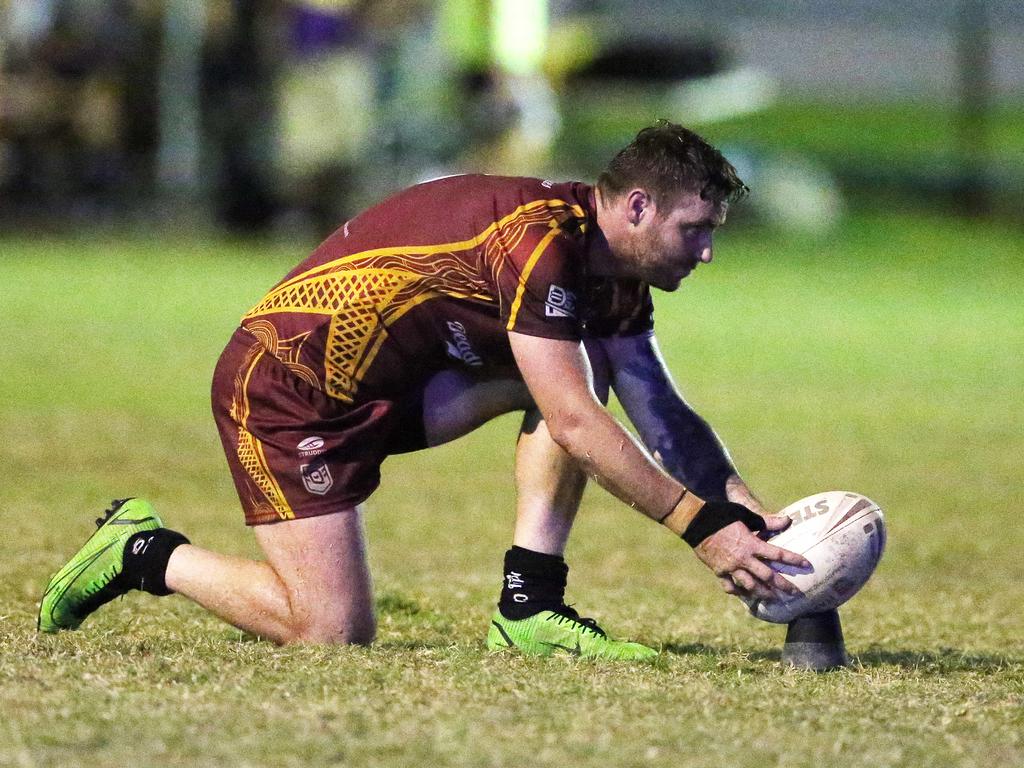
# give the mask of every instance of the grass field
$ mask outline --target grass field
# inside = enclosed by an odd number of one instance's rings
[[[829,239],[802,239],[765,231],[722,232],[715,266],[701,269],[676,296],[658,296],[659,338],[685,392],[722,434],[751,485],[775,507],[823,489],[853,489],[875,498],[888,512],[890,547],[872,583],[842,611],[852,668],[824,675],[781,670],[778,658],[785,629],[755,621],[723,593],[682,544],[598,490],[590,490],[569,550],[571,600],[614,632],[663,647],[657,664],[637,666],[488,655],[482,644],[511,530],[511,455],[517,420],[510,416],[449,447],[389,460],[367,521],[380,616],[380,641],[371,649],[272,646],[243,636],[181,599],[132,595],[101,610],[77,633],[38,637],[33,622],[45,578],[76,548],[109,498],[137,493],[153,500],[167,521],[203,546],[254,555],[208,412],[207,388],[215,358],[240,316],[305,250],[178,238],[0,239],[0,456],[4,533],[0,543],[0,766],[126,765],[746,766],[1018,766],[1024,764],[1024,629],[1020,519],[1024,365],[1024,233],[998,225],[892,215],[860,215]]]
[[[871,168],[919,172],[932,168],[958,167],[962,154],[958,106],[925,101],[863,103],[836,105],[835,100],[812,101],[789,95],[759,111],[709,123],[696,122],[656,91],[644,94],[607,92],[597,101],[587,91],[568,99],[563,130],[560,137],[559,156],[572,156],[581,164],[612,156],[636,131],[636,114],[652,114],[672,117],[692,127],[718,146],[739,146],[768,152],[806,154],[833,166],[849,167],[858,164]],[[1024,163],[1024,110],[1019,100],[994,103],[987,119],[985,148],[995,174],[1019,177]]]

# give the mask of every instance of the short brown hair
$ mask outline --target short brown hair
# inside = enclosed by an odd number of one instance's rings
[[[656,201],[673,200],[681,193],[698,193],[702,199],[733,202],[745,196],[749,189],[738,176],[735,168],[720,152],[696,133],[680,125],[663,119],[653,125],[642,129],[632,141],[615,156],[598,178],[598,186],[604,194],[613,197],[638,187],[647,190]]]

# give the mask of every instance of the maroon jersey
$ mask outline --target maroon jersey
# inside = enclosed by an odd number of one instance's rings
[[[395,399],[419,386],[438,369],[459,366],[481,369],[514,367],[508,331],[556,339],[640,333],[653,327],[653,307],[646,283],[587,277],[588,240],[596,224],[593,190],[585,184],[466,174],[412,186],[352,219],[332,235],[245,315],[241,324],[296,375],[335,400],[354,405],[378,399]]]

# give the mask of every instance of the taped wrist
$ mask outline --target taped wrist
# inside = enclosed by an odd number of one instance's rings
[[[676,535],[681,536],[706,502],[698,496],[684,488],[681,495],[670,511],[658,521]]]
[[[764,518],[739,504],[726,501],[707,501],[696,514],[681,535],[684,541],[694,548],[710,536],[737,521],[741,522],[752,531],[760,531],[766,528]]]

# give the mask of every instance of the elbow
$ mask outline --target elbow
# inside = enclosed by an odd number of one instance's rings
[[[553,441],[574,458],[580,458],[585,442],[583,438],[586,431],[587,418],[584,414],[576,410],[564,410],[545,415],[545,420],[548,431]]]

